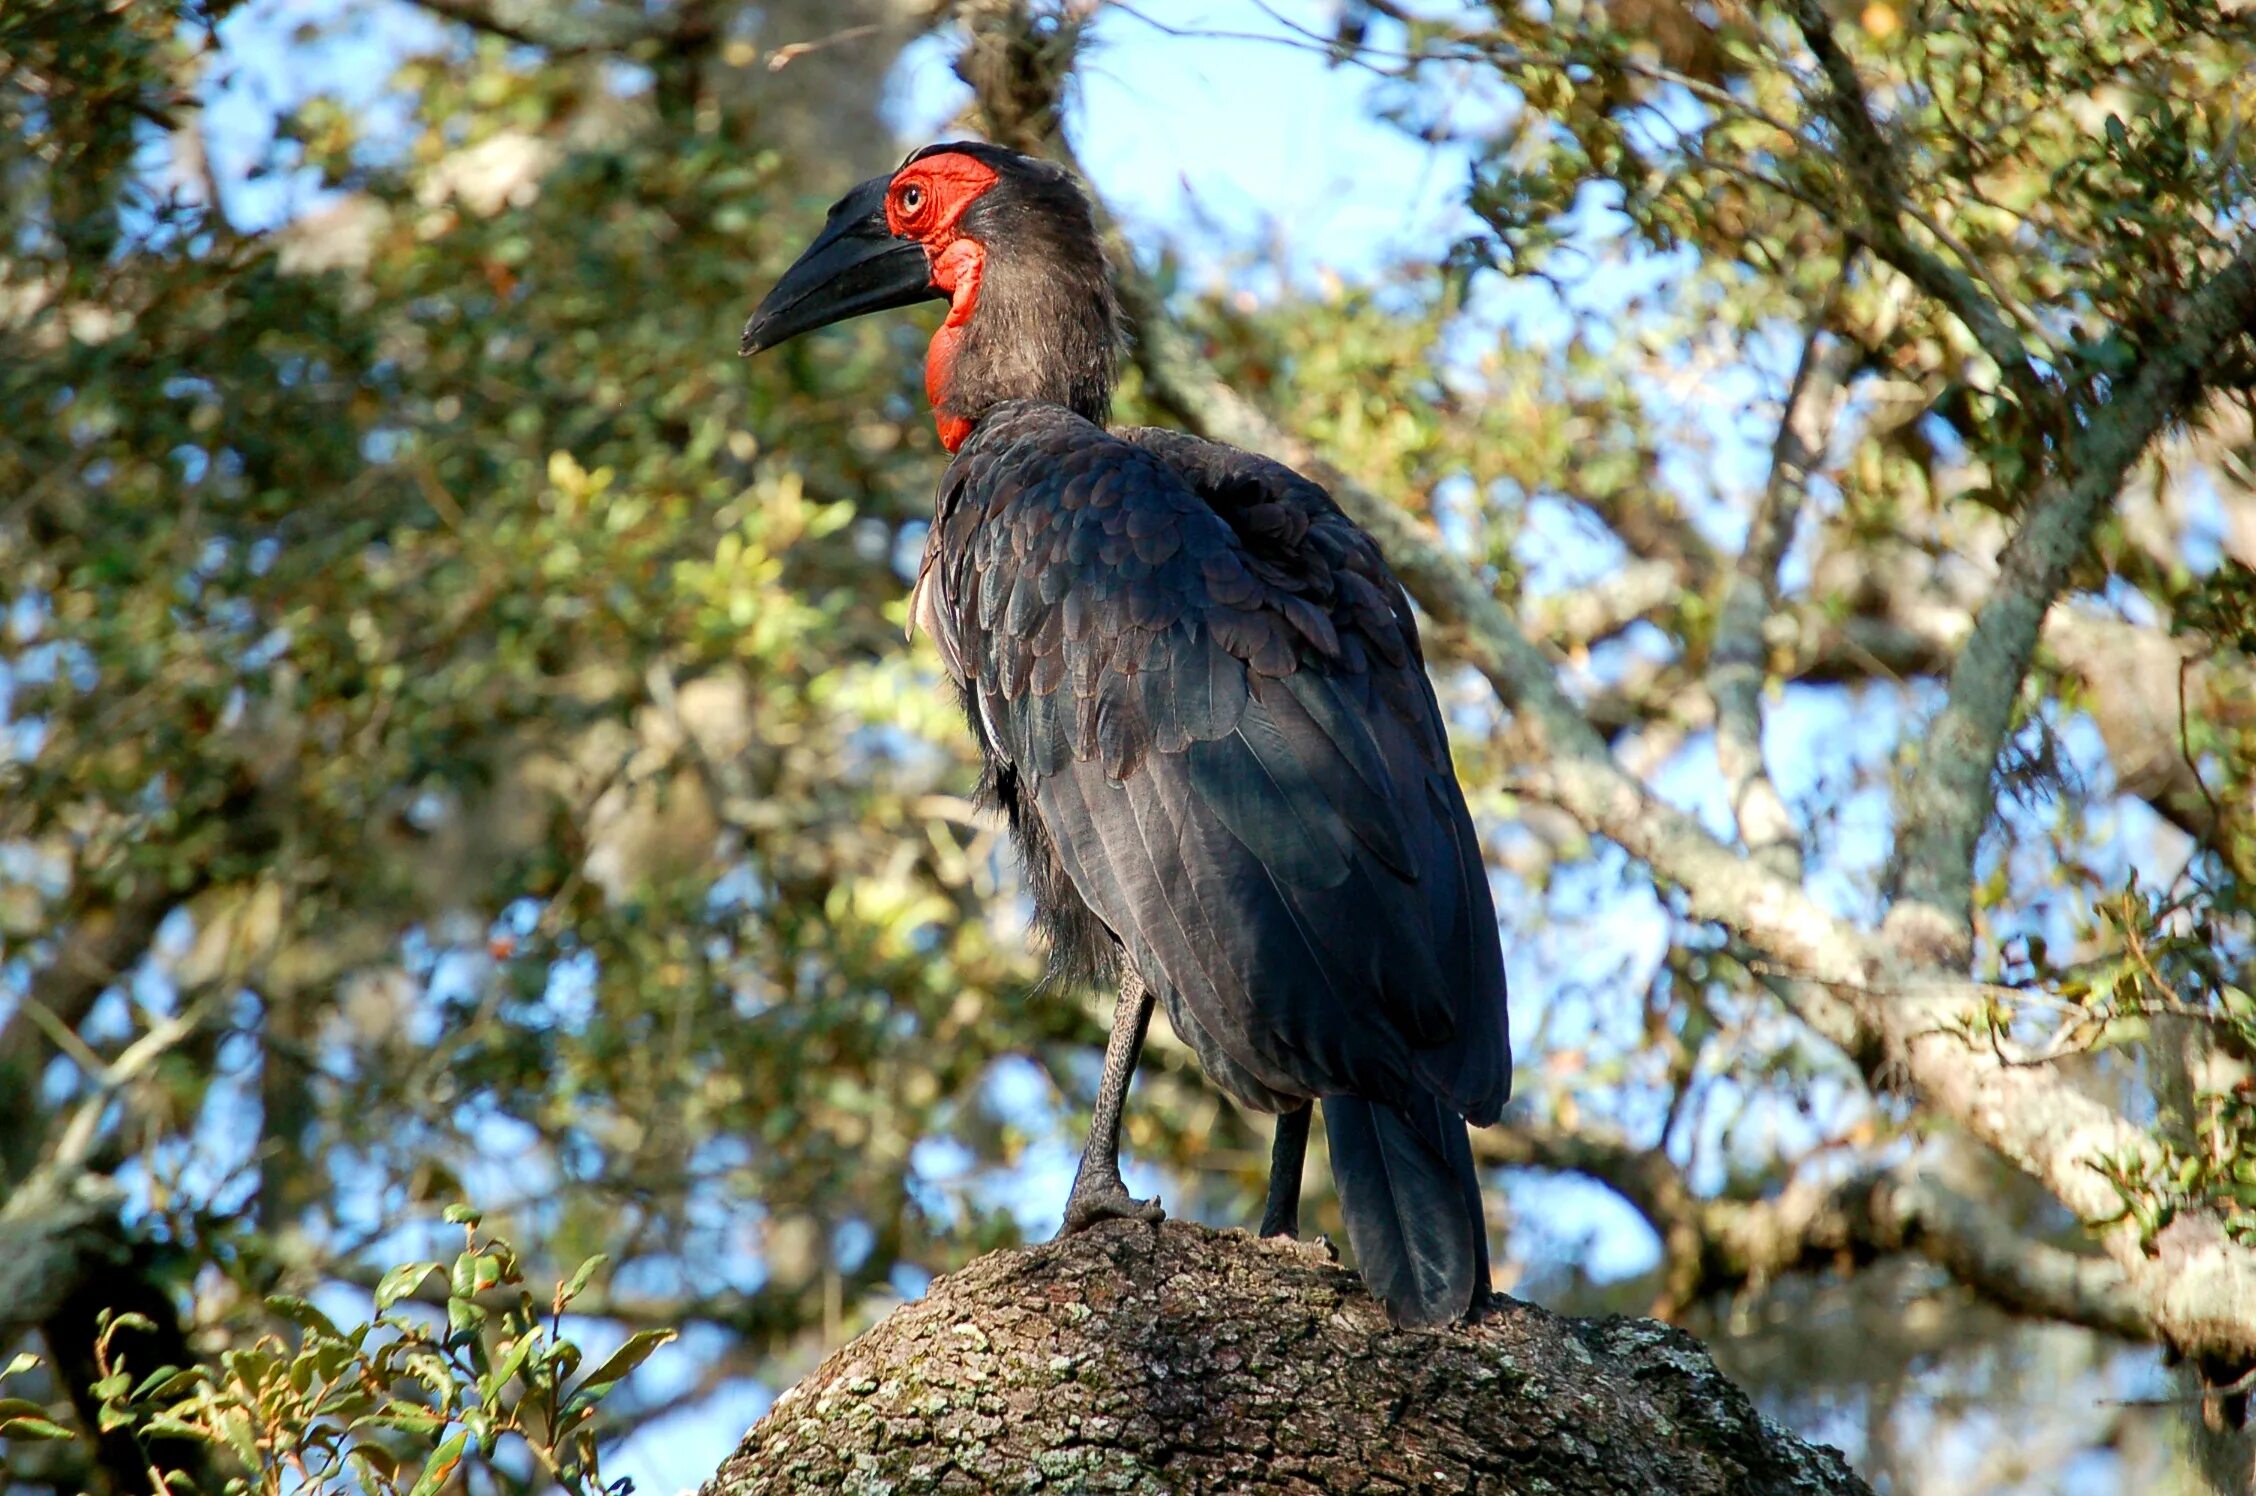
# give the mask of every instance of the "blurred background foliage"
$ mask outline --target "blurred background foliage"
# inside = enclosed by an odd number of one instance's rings
[[[928,645],[903,646],[904,601],[939,465],[919,385],[925,319],[873,320],[739,364],[734,329],[840,188],[897,158],[888,92],[959,45],[958,17],[896,2],[8,0],[0,10],[0,1354],[40,1352],[8,1379],[7,1481],[25,1491],[139,1487],[152,1457],[205,1480],[309,1481],[270,1442],[302,1436],[384,1289],[391,1337],[430,1324],[417,1416],[358,1429],[356,1479],[413,1481],[454,1431],[447,1489],[539,1490],[588,1478],[533,1415],[571,1368],[480,1386],[530,1332],[511,1306],[606,1255],[546,1334],[651,1356],[582,1430],[645,1489],[692,1485],[812,1359],[970,1255],[1051,1230],[1100,1055],[1109,998],[1045,982],[1005,843],[969,800],[974,757]],[[1794,871],[1843,914],[1883,908],[1890,810],[2026,477],[2060,439],[1963,322],[1876,269],[1844,222],[1877,192],[1909,193],[2069,386],[2101,401],[2128,348],[2164,334],[2216,231],[2246,211],[2255,42],[2234,10],[2129,0],[2078,9],[1880,0],[1827,13],[1882,97],[1901,175],[1875,184],[1824,121],[1785,11],[1643,0],[1425,12],[1355,3],[1165,13],[1180,57],[1247,27],[1361,77],[1366,122],[1463,160],[1455,234],[1340,275],[1279,236],[1178,258],[1165,223],[1129,225],[1178,316],[1230,384],[1439,532],[1521,618],[1626,764],[1733,835],[1709,681],[1740,545],[1764,493],[1782,401],[1827,378],[1805,512],[1755,649]],[[1618,853],[1507,789],[1512,724],[1443,639],[1435,655],[1506,921],[1524,1099],[1488,1149],[1506,1285],[1569,1309],[1657,1310],[1691,1324],[1766,1404],[1896,1493],[2205,1490],[2150,1336],[2019,1316],[1916,1248],[1838,1227],[1836,1185],[1908,1160],[2056,1247],[2078,1239],[2062,1209],[1783,1016],[1768,972]],[[2123,1184],[2158,1233],[2187,1201],[2252,1220],[2249,947],[2256,454],[2244,397],[2172,437],[2124,494],[2025,688],[1980,871],[1977,967],[1999,978],[1998,1026],[2171,1142],[2174,1173]],[[1162,1036],[1131,1101],[1129,1151],[1179,1216],[1250,1221],[1267,1144]],[[209,124],[252,53],[366,78],[273,101],[252,159],[215,152]],[[151,1407],[193,1393],[260,1407],[254,1460],[223,1426],[150,1425]],[[425,1284],[386,1269],[457,1252],[463,1199],[511,1243]],[[1049,14],[1062,45],[1142,18],[1102,6]],[[1164,421],[1131,377],[1121,418]],[[138,1386],[192,1360],[226,1375]]]

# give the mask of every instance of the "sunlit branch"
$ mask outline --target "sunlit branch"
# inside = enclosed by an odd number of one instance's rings
[[[2256,318],[2256,238],[2252,238],[2206,285],[2182,303],[2168,342],[2146,350],[2135,369],[2075,433],[2056,474],[2031,496],[2020,524],[2000,557],[1998,581],[1976,613],[1973,631],[1951,670],[1947,702],[1928,735],[1926,751],[1905,786],[1891,882],[1910,918],[1925,923],[1943,955],[1960,960],[1970,935],[1973,856],[1992,811],[1991,778],[2045,620],[2131,469],[2166,425],[2183,417],[2201,397],[2208,372]]]
[[[1481,1158],[1504,1165],[1579,1174],[1605,1185],[1638,1211],[1661,1239],[1666,1259],[1661,1313],[1678,1314],[1698,1299],[1741,1292],[1791,1272],[1824,1270],[1908,1253],[1925,1257],[1989,1303],[2012,1313],[2077,1324],[2135,1343],[2154,1339],[2153,1320],[2120,1267],[2108,1258],[2071,1252],[2036,1239],[1980,1202],[1948,1186],[1919,1157],[1834,1180],[1800,1177],[1760,1199],[1704,1198],[1694,1193],[1667,1154],[1602,1126],[1524,1122],[1474,1135]]]

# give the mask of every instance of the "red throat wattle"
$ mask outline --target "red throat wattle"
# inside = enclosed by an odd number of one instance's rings
[[[972,422],[946,411],[955,360],[966,323],[976,308],[984,268],[985,246],[975,239],[957,238],[932,259],[933,284],[950,294],[950,311],[929,346],[925,370],[925,384],[941,443],[950,454],[959,449],[970,433]]]
[[[959,224],[964,211],[999,179],[994,169],[968,155],[941,153],[913,162],[895,177],[888,191],[886,210],[888,225],[896,235],[914,238],[924,246],[931,268],[931,284],[950,296],[950,311],[929,347],[926,363],[926,389],[942,446],[953,454],[969,437],[972,421],[946,410],[953,368],[965,325],[976,309],[984,268],[985,244],[960,234]]]

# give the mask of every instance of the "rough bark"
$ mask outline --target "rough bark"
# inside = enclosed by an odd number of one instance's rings
[[[1688,1335],[1650,1320],[1569,1320],[1507,1298],[1477,1326],[1436,1331],[1394,1331],[1356,1277],[1318,1245],[1271,1241],[1189,1225],[1112,1222],[1062,1242],[983,1257],[842,1348],[781,1399],[704,1489],[704,1496],[831,1492],[1457,1493],[1735,1493],[1739,1496],[1869,1492],[1833,1449],[1803,1443],[1758,1412]]]

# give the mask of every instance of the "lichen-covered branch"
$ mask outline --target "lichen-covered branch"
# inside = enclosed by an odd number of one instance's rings
[[[2087,412],[2056,473],[2029,498],[2021,523],[2001,556],[1997,583],[1976,614],[1974,629],[1950,673],[1947,699],[1901,796],[1892,880],[1900,908],[1891,912],[1891,926],[1922,943],[1939,964],[1962,964],[1970,935],[1974,852],[1993,811],[1991,778],[2046,617],[2130,471],[2159,432],[2186,415],[2205,390],[2204,372],[2256,322],[2256,237],[2251,237],[2201,289],[2184,300],[2167,343],[2148,349],[2106,402]]]
[[[2147,1307],[2118,1264],[2108,1257],[2073,1252],[2032,1237],[1981,1202],[1950,1186],[1920,1157],[1838,1179],[1797,1178],[1759,1199],[1703,1197],[1695,1192],[1663,1152],[1594,1126],[1519,1122],[1475,1134],[1478,1156],[1507,1165],[1582,1174],[1615,1191],[1653,1226],[1670,1260],[1659,1310],[1673,1313],[1696,1299],[1737,1293],[1788,1274],[1913,1253],[1945,1269],[1956,1282],[2006,1312],[2080,1325],[2131,1341],[2150,1341],[2156,1334]]]
[[[1803,1443],[1761,1415],[1686,1334],[1649,1320],[1568,1320],[1508,1299],[1477,1326],[1397,1332],[1357,1279],[1320,1248],[1183,1224],[1108,1223],[1066,1240],[978,1259],[840,1350],[781,1399],[707,1485],[704,1496],[771,1496],[856,1489],[972,1493],[1019,1490],[1318,1496],[1371,1490],[1779,1496],[1868,1493],[1834,1450]]]

